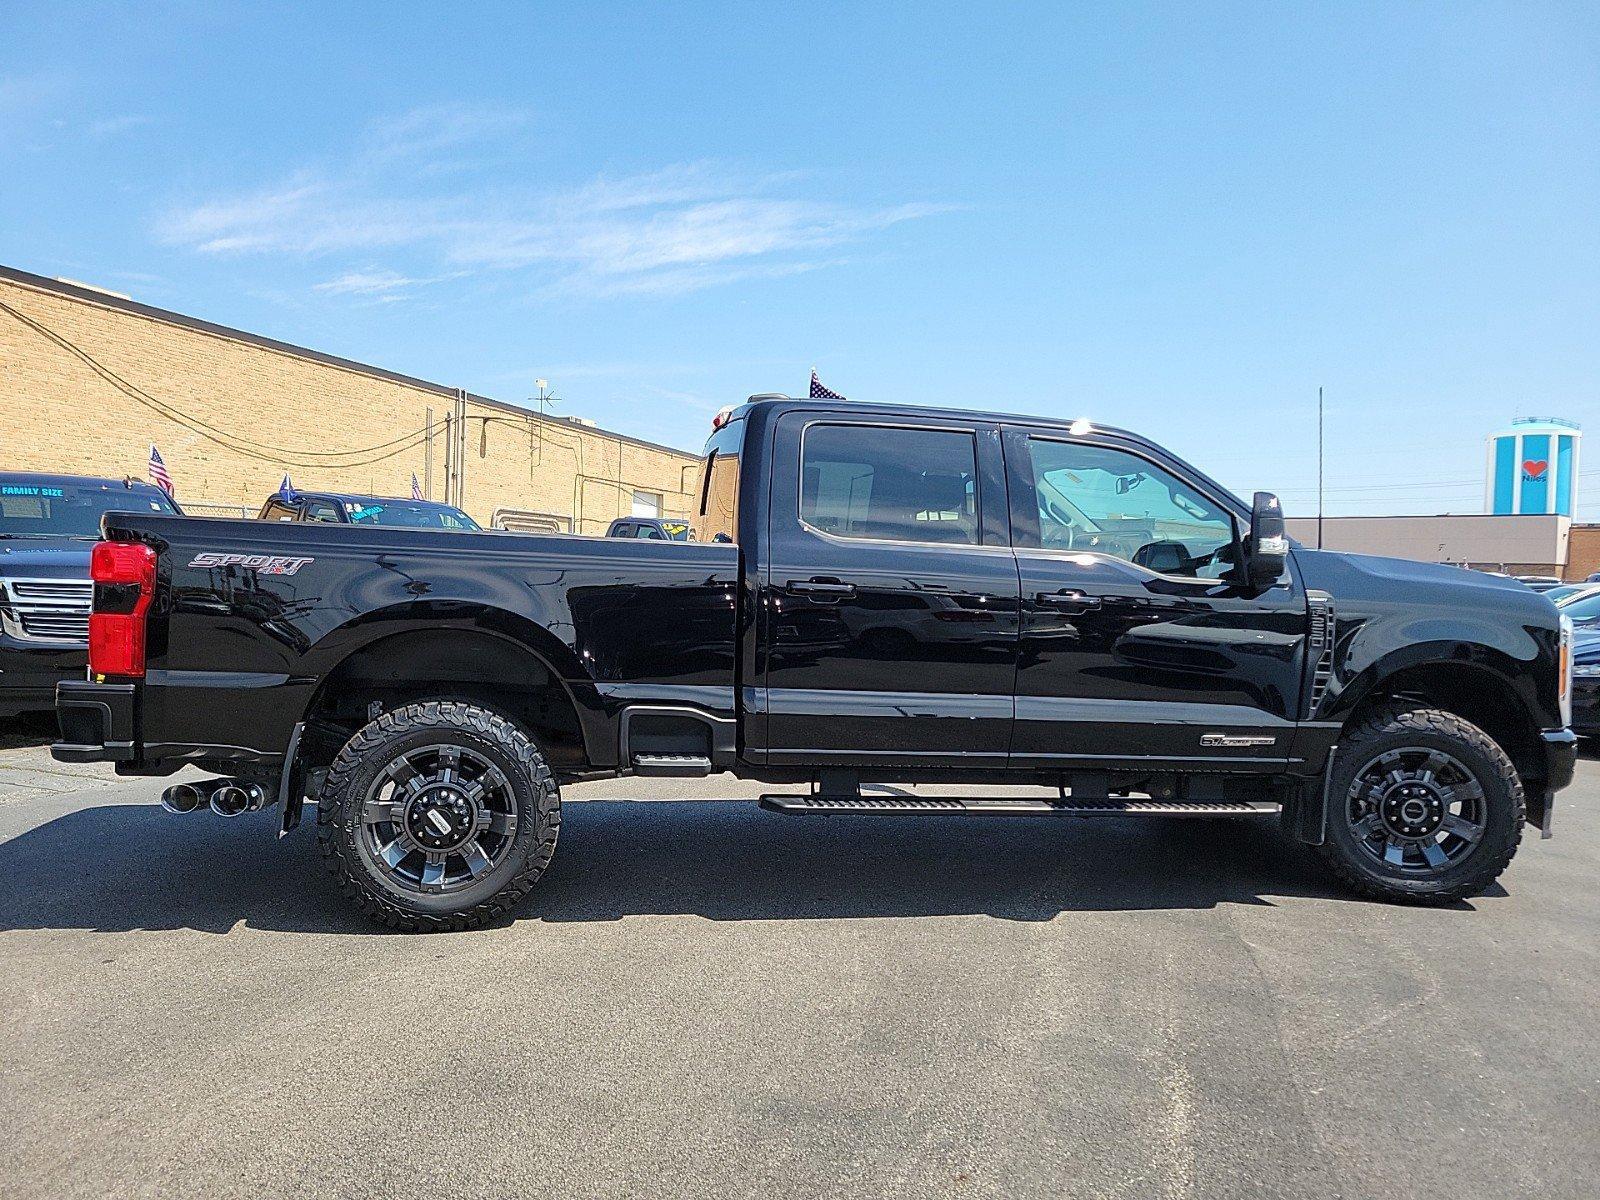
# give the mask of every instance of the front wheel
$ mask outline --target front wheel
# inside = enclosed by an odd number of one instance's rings
[[[1329,782],[1326,838],[1320,852],[1335,873],[1355,890],[1378,898],[1444,904],[1481,893],[1507,867],[1519,844],[1526,812],[1522,785],[1506,753],[1480,728],[1443,710],[1394,706],[1378,709],[1353,726],[1340,745]]]
[[[412,932],[476,928],[504,913],[532,887],[552,859],[560,824],[559,792],[546,759],[525,733],[499,714],[461,701],[426,701],[383,714],[356,733],[333,760],[319,802],[319,846],[344,890],[369,917],[384,925]]]

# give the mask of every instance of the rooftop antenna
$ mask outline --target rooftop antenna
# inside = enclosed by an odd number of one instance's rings
[[[536,455],[535,462],[542,464],[543,433],[547,406],[554,407],[562,401],[549,390],[549,380],[542,378],[534,380],[540,394],[536,397],[529,397],[529,404],[537,399],[539,415]]]

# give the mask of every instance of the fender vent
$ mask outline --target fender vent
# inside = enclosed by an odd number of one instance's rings
[[[1313,664],[1310,690],[1306,715],[1307,719],[1314,718],[1320,708],[1332,678],[1336,632],[1336,621],[1331,595],[1311,590],[1308,594],[1310,622],[1308,645],[1308,658]]]

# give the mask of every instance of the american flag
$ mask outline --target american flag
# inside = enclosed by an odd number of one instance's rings
[[[414,500],[423,500],[422,490],[415,472],[413,472],[411,478],[411,498]]]
[[[150,448],[150,453],[148,465],[148,474],[151,482],[160,488],[170,497],[175,495],[174,484],[165,464],[156,446],[152,444]]]
[[[813,368],[810,379],[809,398],[816,399],[845,400],[846,397],[824,386],[819,380],[817,371]]]

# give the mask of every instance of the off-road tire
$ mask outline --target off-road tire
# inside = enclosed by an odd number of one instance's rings
[[[560,826],[560,793],[546,758],[523,730],[496,712],[462,701],[430,700],[383,713],[352,736],[333,760],[319,798],[318,842],[326,864],[344,892],[372,921],[407,933],[475,929],[504,915],[529,891],[552,861]],[[405,892],[370,866],[357,844],[364,798],[380,772],[401,752],[432,745],[465,746],[491,761],[509,781],[516,802],[517,826],[507,855],[483,879],[455,892],[434,896]]]
[[[1482,893],[1506,868],[1520,844],[1525,818],[1525,797],[1517,771],[1501,747],[1480,728],[1448,711],[1398,703],[1376,706],[1346,729],[1339,745],[1327,791],[1326,837],[1318,852],[1335,875],[1353,891],[1375,898],[1421,904],[1447,904]],[[1435,749],[1450,755],[1469,770],[1484,793],[1484,835],[1463,858],[1426,875],[1406,874],[1364,852],[1347,820],[1348,792],[1357,775],[1376,755],[1402,748]]]

